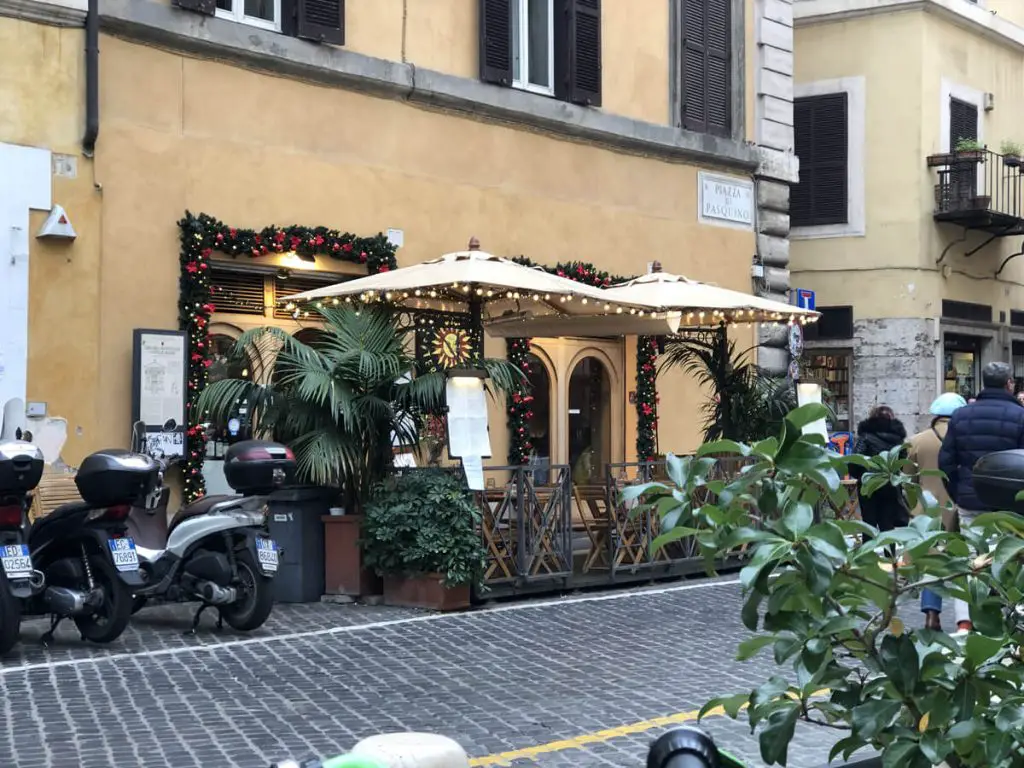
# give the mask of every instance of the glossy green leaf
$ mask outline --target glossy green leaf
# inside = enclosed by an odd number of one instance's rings
[[[768,765],[786,765],[788,757],[788,748],[794,734],[796,724],[799,714],[797,703],[793,702],[788,705],[773,712],[769,715],[758,736],[761,757]]]
[[[737,650],[736,661],[745,661],[757,655],[763,648],[776,642],[776,636],[771,634],[759,635],[747,638],[740,643]]]

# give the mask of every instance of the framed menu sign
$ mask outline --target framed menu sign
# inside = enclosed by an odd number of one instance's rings
[[[180,458],[185,455],[186,406],[187,392],[187,348],[185,331],[135,329],[133,337],[133,368],[132,423],[144,422],[146,435],[146,451],[155,457]],[[165,425],[173,421],[173,430],[164,430]]]

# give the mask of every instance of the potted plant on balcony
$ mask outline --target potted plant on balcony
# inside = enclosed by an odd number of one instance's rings
[[[714,710],[735,718],[744,713],[758,733],[762,760],[768,765],[786,765],[789,744],[799,723],[819,727],[839,738],[830,757],[871,749],[882,754],[864,765],[965,768],[1020,766],[1024,748],[1024,664],[1021,659],[1024,564],[1024,517],[1006,513],[981,514],[972,527],[960,533],[945,531],[935,499],[925,499],[914,479],[916,471],[897,448],[874,457],[840,456],[827,450],[821,435],[803,434],[803,429],[826,415],[824,407],[810,404],[790,412],[777,435],[750,445],[725,440],[704,445],[695,457],[668,457],[669,483],[634,486],[623,491],[626,498],[639,497],[662,516],[663,533],[651,547],[686,535],[698,541],[707,564],[745,542],[752,556],[739,575],[746,595],[740,618],[753,634],[738,645],[738,659],[750,659],[769,649],[776,665],[792,666],[793,675],[774,675],[753,690],[708,702],[701,714]],[[901,489],[911,509],[921,500],[928,509],[905,527],[883,533],[861,521],[818,518],[816,507],[826,499],[835,507],[847,496],[840,480],[850,464],[864,466],[863,492],[869,495],[886,485]],[[975,632],[955,638],[936,630],[916,629],[901,617],[919,613],[918,593],[924,585],[946,597],[968,601]],[[726,480],[708,479],[716,455],[731,453],[756,462],[747,472]]]
[[[974,163],[983,162],[985,158],[985,147],[977,139],[959,138],[954,147],[954,154],[957,162],[972,162]]]
[[[1001,144],[1000,151],[1003,156],[1003,162],[1006,166],[1015,168],[1021,166],[1022,157],[1024,157],[1024,145],[1010,140],[1004,140]]]
[[[409,471],[389,478],[377,485],[370,500],[365,506],[363,560],[384,579],[384,601],[390,605],[427,608],[444,611],[466,608],[470,605],[471,590],[482,588],[486,554],[479,529],[480,513],[460,474],[436,468]]]

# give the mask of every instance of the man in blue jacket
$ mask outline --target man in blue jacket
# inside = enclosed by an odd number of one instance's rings
[[[946,487],[952,500],[958,506],[961,528],[968,527],[978,515],[991,510],[978,499],[973,486],[973,466],[983,456],[999,451],[1024,448],[1024,407],[1014,397],[1015,383],[1011,366],[1004,362],[993,362],[986,365],[982,372],[983,389],[975,401],[957,410],[951,418],[939,455],[938,467],[946,476]],[[967,605],[957,599],[954,603],[958,628],[967,631],[972,629]]]

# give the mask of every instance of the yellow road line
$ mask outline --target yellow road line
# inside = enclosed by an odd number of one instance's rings
[[[567,750],[582,749],[588,746],[609,741],[616,738],[641,733],[665,726],[681,724],[698,720],[700,709],[679,713],[583,734],[569,738],[550,742],[543,744],[470,759],[470,766],[509,766],[514,761]],[[724,707],[716,707],[705,713],[705,718],[725,716]],[[830,692],[826,689],[814,693],[813,697],[825,696]]]

